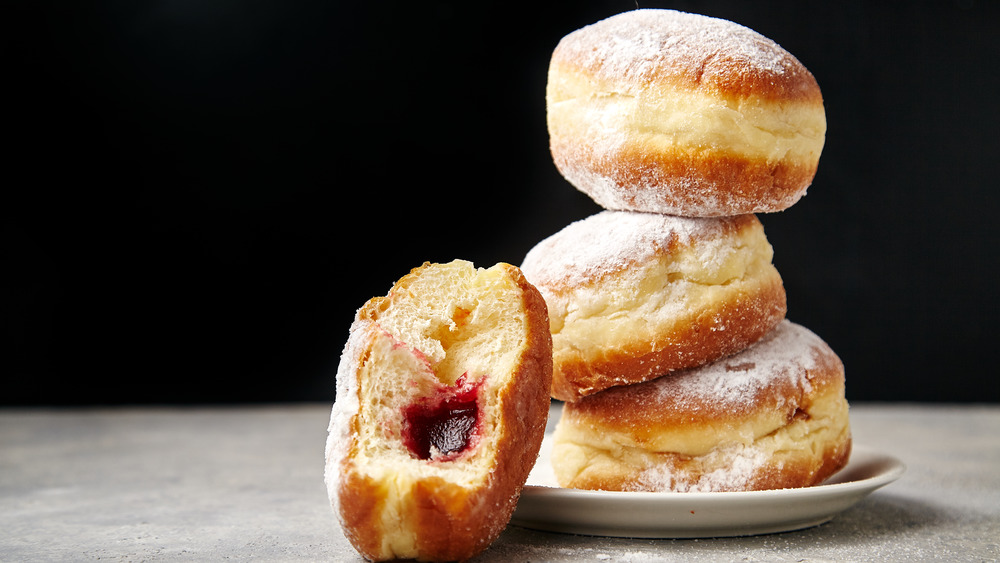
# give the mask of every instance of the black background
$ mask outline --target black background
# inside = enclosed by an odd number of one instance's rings
[[[464,258],[484,267],[500,260],[517,264],[534,242],[599,209],[558,176],[547,150],[544,93],[548,56],[560,38],[574,29],[636,6],[635,1],[569,3],[114,0],[94,2],[9,2],[4,9],[5,136],[2,217],[2,401],[3,405],[332,401],[333,373],[355,309],[419,263]],[[849,400],[998,402],[1000,383],[994,358],[997,248],[998,73],[1000,2],[945,0],[933,3],[805,2],[638,2],[639,7],[668,7],[731,19],[778,41],[812,70],[824,91],[829,133],[817,176],[806,197],[784,213],[761,216],[788,292],[789,316],[826,339],[847,364]]]

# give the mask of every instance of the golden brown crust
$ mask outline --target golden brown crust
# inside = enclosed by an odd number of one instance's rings
[[[700,393],[690,391],[704,371],[721,366],[734,379],[742,372],[759,369],[755,362],[747,359],[747,354],[737,354],[723,359],[715,366],[705,366],[666,376],[642,385],[616,388],[580,401],[565,409],[571,416],[592,419],[609,431],[650,435],[656,435],[675,430],[682,425],[692,429],[699,425],[706,429],[713,425],[731,425],[734,421],[756,416],[762,412],[782,412],[781,419],[791,420],[808,393],[818,393],[831,387],[844,384],[844,371],[837,356],[822,350],[811,358],[813,362],[809,368],[793,365],[790,360],[784,370],[795,369],[795,373],[788,374],[777,371],[762,376],[763,382],[751,389],[752,394],[727,398],[717,395],[710,390]],[[769,340],[759,342],[758,347],[769,346]],[[791,325],[790,321],[783,321],[782,326]]]
[[[706,366],[672,374],[643,384],[611,389],[565,405],[554,438],[552,461],[561,486],[587,489],[667,491],[720,491],[757,490],[809,486],[823,481],[847,464],[851,447],[843,365],[829,347],[805,328],[786,321],[748,350]]]
[[[670,10],[644,9],[625,12],[570,33],[554,49],[549,67],[546,101],[551,154],[559,172],[572,184],[605,208],[696,216],[719,216],[780,211],[799,201],[815,176],[826,133],[825,109],[817,81],[801,62],[768,38],[733,22]]]
[[[790,160],[778,161],[721,150],[693,151],[685,147],[661,148],[651,151],[640,145],[624,145],[611,152],[605,152],[574,139],[553,138],[550,149],[557,168],[606,209],[632,210],[702,217],[728,216],[749,213],[767,213],[787,209],[800,200],[813,180],[818,168],[818,158],[799,162]],[[602,179],[600,187],[590,187],[593,176]]]
[[[358,405],[352,405],[349,397],[335,407],[328,446],[327,479],[345,536],[365,558],[376,561],[398,558],[414,558],[425,561],[457,561],[469,559],[487,548],[506,526],[541,445],[547,419],[552,366],[551,343],[546,305],[540,294],[513,265],[499,264],[493,270],[514,288],[519,302],[510,306],[524,317],[524,342],[509,372],[489,374],[479,403],[499,422],[480,443],[491,450],[448,461],[391,460],[388,468],[371,468],[381,460],[362,458],[373,454],[363,453],[359,443],[365,411],[364,381],[341,382],[340,377],[360,379],[362,370],[385,331],[377,324],[381,316],[393,306],[393,294],[421,290],[410,287],[431,265],[426,264],[400,279],[387,297],[376,297],[359,309],[338,375],[338,394],[356,391]],[[445,469],[447,464],[467,464],[466,468]],[[487,292],[477,297],[488,301],[495,296]],[[502,298],[511,298],[512,292],[507,289]],[[400,447],[389,443],[387,450]],[[469,468],[475,457],[477,466]],[[424,473],[424,468],[438,466]]]
[[[783,319],[786,313],[786,296],[781,279],[775,279],[760,287],[753,294],[737,293],[727,300],[705,308],[682,323],[677,323],[670,332],[661,335],[648,342],[634,342],[619,348],[607,348],[595,359],[572,358],[561,362],[553,378],[553,397],[565,401],[573,401],[612,387],[644,382],[668,372],[700,365],[737,352],[758,340]],[[725,326],[726,330],[716,330],[720,326]]]
[[[535,246],[521,266],[548,301],[553,335],[554,371],[552,397],[570,402],[614,386],[639,383],[675,370],[696,366],[736,352],[761,338],[786,316],[786,296],[781,278],[771,262],[772,250],[755,215],[713,218],[685,218],[618,211],[605,211],[571,225]]]

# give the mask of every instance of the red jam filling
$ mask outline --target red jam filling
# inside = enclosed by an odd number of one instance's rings
[[[424,398],[403,408],[403,443],[415,458],[423,460],[431,459],[444,461],[454,459],[474,444],[479,424],[479,415],[478,398],[479,384],[467,385],[464,374],[453,387],[447,387],[435,396]]]

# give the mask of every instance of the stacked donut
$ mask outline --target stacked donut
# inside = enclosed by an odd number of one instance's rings
[[[669,10],[647,9],[625,12],[570,33],[559,42],[551,58],[546,96],[551,154],[561,175],[605,209],[546,238],[529,251],[520,267],[548,305],[554,360],[552,397],[565,402],[553,438],[552,463],[559,484],[565,487],[633,491],[735,491],[807,486],[821,482],[846,464],[851,446],[842,362],[826,343],[809,330],[786,319],[786,295],[758,214],[785,210],[801,198],[814,177],[825,137],[826,121],[822,97],[814,76],[793,56],[765,36],[729,21]]]

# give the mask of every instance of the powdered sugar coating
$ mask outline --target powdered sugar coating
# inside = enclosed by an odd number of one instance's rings
[[[743,490],[753,477],[771,462],[770,456],[762,449],[752,445],[732,444],[709,453],[705,465],[717,467],[713,470],[699,475],[693,480],[692,475],[683,472],[675,473],[670,465],[651,466],[637,476],[636,482],[630,489],[646,491],[699,492],[732,491]]]
[[[802,76],[812,76],[795,57],[772,40],[755,31],[731,21],[672,10],[656,9],[638,9],[621,13],[574,31],[563,38],[557,46],[553,57],[587,69],[601,80],[642,85],[654,80],[680,81],[714,90],[743,91],[748,83],[753,83],[753,94],[766,97],[813,96],[818,94],[813,80],[802,81]]]
[[[749,413],[759,408],[761,399],[772,396],[774,389],[793,389],[799,393],[780,392],[779,396],[794,400],[812,390],[812,378],[820,354],[833,355],[827,344],[810,330],[785,319],[773,330],[756,343],[739,353],[704,366],[671,374],[646,383],[644,388],[634,395],[640,400],[676,411],[692,413],[717,412],[729,415]]]
[[[330,501],[334,508],[334,513],[339,516],[338,497],[337,491],[341,469],[341,463],[347,455],[354,435],[352,426],[354,417],[360,412],[359,390],[356,373],[359,367],[361,355],[368,345],[372,332],[376,327],[374,323],[365,319],[355,319],[350,330],[348,339],[342,352],[336,375],[336,389],[335,402],[332,409],[325,450],[325,465],[324,476]]]
[[[593,283],[608,274],[633,267],[656,255],[669,253],[679,245],[692,245],[694,240],[702,263],[709,266],[714,262],[719,261],[730,241],[721,236],[732,222],[732,218],[696,218],[627,211],[605,210],[573,223],[540,242],[527,253],[521,267],[527,279],[541,288],[555,286],[575,287]]]
[[[702,179],[694,174],[690,176],[676,175],[665,178],[654,170],[645,173],[633,172],[629,180],[629,188],[619,184],[621,174],[613,161],[627,145],[628,140],[624,134],[612,131],[607,134],[590,137],[591,146],[582,145],[576,148],[567,145],[558,159],[559,170],[570,183],[592,198],[599,205],[607,209],[622,210],[633,209],[665,214],[705,217],[722,216],[743,212],[766,212],[789,207],[799,199],[799,194],[771,206],[748,206],[722,187]],[[596,171],[590,158],[603,158],[602,166]]]

